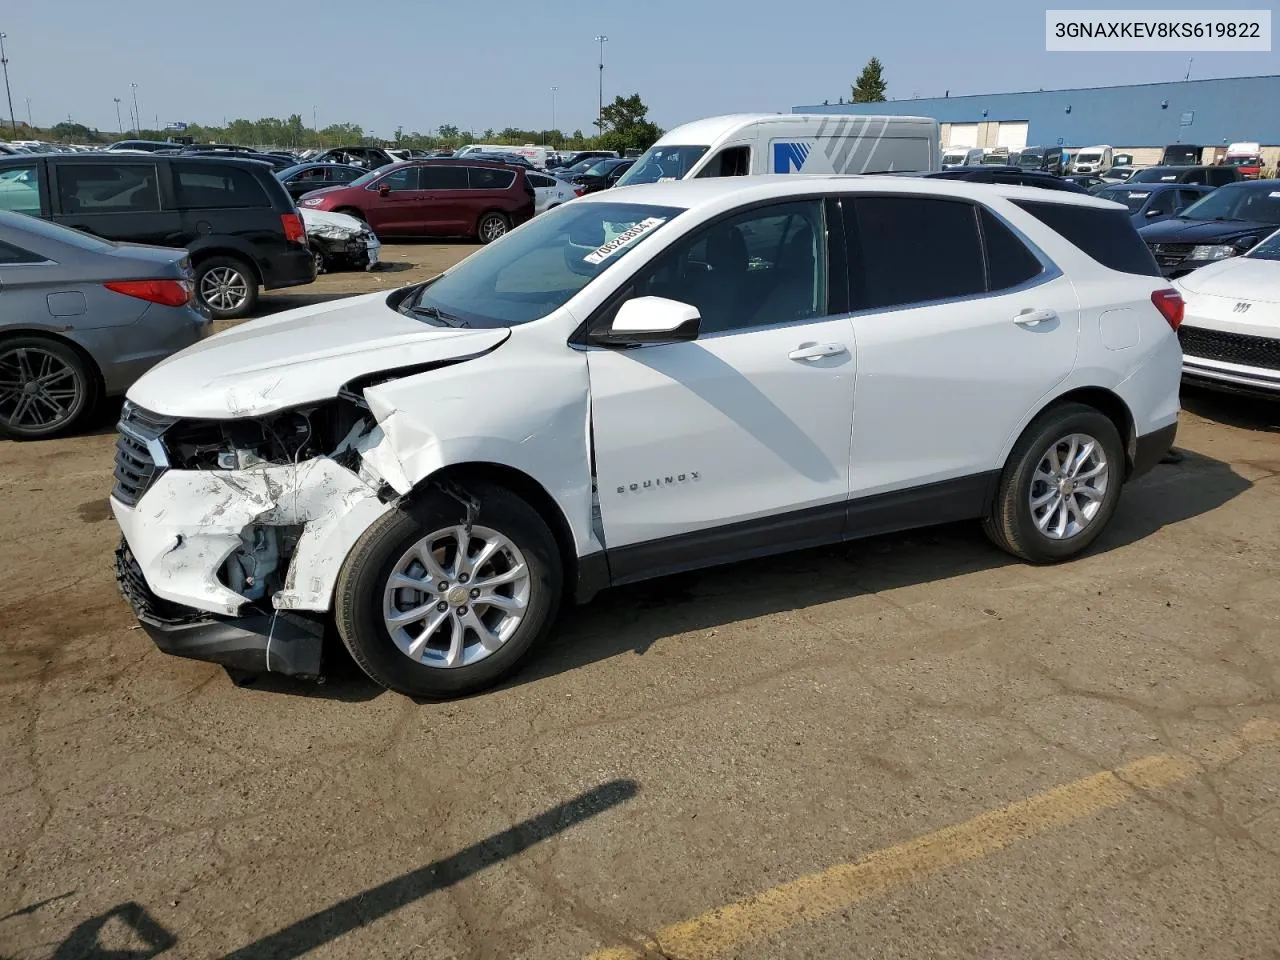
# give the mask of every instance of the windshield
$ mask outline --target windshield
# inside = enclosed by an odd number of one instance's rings
[[[683,179],[697,162],[710,148],[705,145],[687,146],[669,145],[655,145],[639,158],[634,164],[618,181],[619,186]]]
[[[1077,161],[1083,163],[1095,163],[1100,161],[1102,156],[1100,153],[1087,152],[1083,152],[1078,155]]]
[[[588,167],[585,172],[588,175],[599,176],[603,176],[621,162],[616,159],[601,160]]]
[[[1018,158],[1017,165],[1024,169],[1038,169],[1044,159],[1044,154],[1023,152]]]
[[[1131,214],[1139,213],[1150,196],[1152,191],[1136,191],[1123,187],[1110,187],[1099,191],[1096,195],[1102,199],[1124,204]]]
[[[1280,230],[1266,238],[1249,251],[1245,256],[1257,259],[1280,261]]]
[[[959,165],[963,163],[967,155],[966,152],[945,153],[942,158],[942,163],[950,165]]]
[[[1228,185],[1218,189],[1182,212],[1181,218],[1196,220],[1245,220],[1265,223],[1280,224],[1280,191],[1267,186],[1244,186]]]
[[[382,176],[393,164],[387,164],[370,171],[353,180],[345,186],[356,187],[365,186]]]
[[[427,322],[478,328],[497,328],[525,323],[550,314],[682,211],[678,208],[634,204],[586,202],[562,205],[543,214],[505,238],[473,254],[448,273],[423,288],[419,296],[407,298],[401,312],[419,316]]]
[[[1141,183],[1174,182],[1182,175],[1180,171],[1161,167],[1154,167],[1138,171],[1130,177],[1130,182]]]
[[[1226,158],[1225,164],[1231,166],[1249,166],[1260,165],[1262,159],[1257,156],[1235,156]]]

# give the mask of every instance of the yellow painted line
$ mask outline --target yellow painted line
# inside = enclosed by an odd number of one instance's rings
[[[1084,820],[1135,798],[1140,792],[1160,789],[1238,757],[1249,744],[1280,741],[1280,723],[1262,720],[1246,724],[1239,735],[1205,746],[1202,764],[1180,754],[1154,755],[1087,777],[895,846],[879,850],[856,862],[841,864],[787,882],[747,898],[659,930],[655,938],[632,946],[606,948],[590,955],[589,960],[642,960],[645,956],[660,955],[680,960],[707,960],[769,935],[840,912],[863,900],[912,884],[956,865],[977,860],[1048,831]]]

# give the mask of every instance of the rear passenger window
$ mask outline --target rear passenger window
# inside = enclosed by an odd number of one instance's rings
[[[532,186],[536,188],[545,188],[554,187],[556,184],[552,178],[535,174],[526,174],[526,177]]]
[[[898,196],[894,197],[860,197],[844,204],[854,309],[877,309],[985,293],[986,281],[976,208],[963,201]]]
[[[435,190],[468,189],[467,168],[459,166],[425,165],[420,168],[420,190]]]
[[[1043,264],[1011,229],[984,207],[980,213],[983,237],[987,260],[989,291],[999,291],[1020,285],[1040,275],[1044,269]]]
[[[477,168],[472,167],[467,169],[470,190],[504,190],[511,186],[515,176],[514,172],[499,169]]]
[[[96,163],[92,164],[58,163],[55,168],[61,209],[64,214],[81,214],[135,212],[157,212],[160,208],[157,171],[155,163]]]
[[[180,206],[194,209],[269,207],[271,202],[251,171],[230,163],[194,163],[180,162],[173,165]]]
[[[0,169],[0,210],[30,214],[38,217],[40,213],[39,167],[35,164],[20,166],[13,166]]]
[[[1127,211],[1102,209],[1082,205],[1017,200],[1013,202],[1080,249],[1092,259],[1113,270],[1138,275],[1160,277],[1160,271],[1150,251],[1133,227]]]

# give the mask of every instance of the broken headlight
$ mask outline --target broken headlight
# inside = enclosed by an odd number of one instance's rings
[[[172,468],[191,470],[241,470],[264,464],[282,465],[334,454],[356,424],[367,417],[367,413],[348,401],[335,399],[315,405],[295,408],[256,418],[233,420],[182,420],[167,430],[164,440]]]

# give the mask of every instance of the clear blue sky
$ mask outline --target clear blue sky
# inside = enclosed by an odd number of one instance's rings
[[[1051,54],[1044,51],[1044,4],[900,0],[870,4],[838,0],[655,0],[515,2],[511,0],[108,0],[14,0],[1,13],[16,115],[25,119],[28,96],[36,124],[47,125],[68,117],[108,131],[116,127],[114,96],[120,96],[127,128],[130,82],[135,82],[144,123],[287,115],[297,112],[310,127],[313,105],[320,124],[353,121],[383,137],[400,125],[425,132],[447,122],[469,128],[543,128],[551,124],[552,85],[558,85],[556,121],[561,130],[589,129],[596,110],[597,48],[591,37],[605,33],[605,98],[639,91],[655,121],[666,129],[694,118],[736,111],[780,111],[845,95],[864,62],[874,54],[885,63],[889,98],[1117,84],[1182,79],[1186,54]],[[1280,72],[1280,56],[1273,54],[1196,54],[1192,77],[1241,76]],[[1265,7],[1257,2],[1227,4],[1201,0],[1199,7]],[[1163,8],[1196,7],[1165,0]]]

